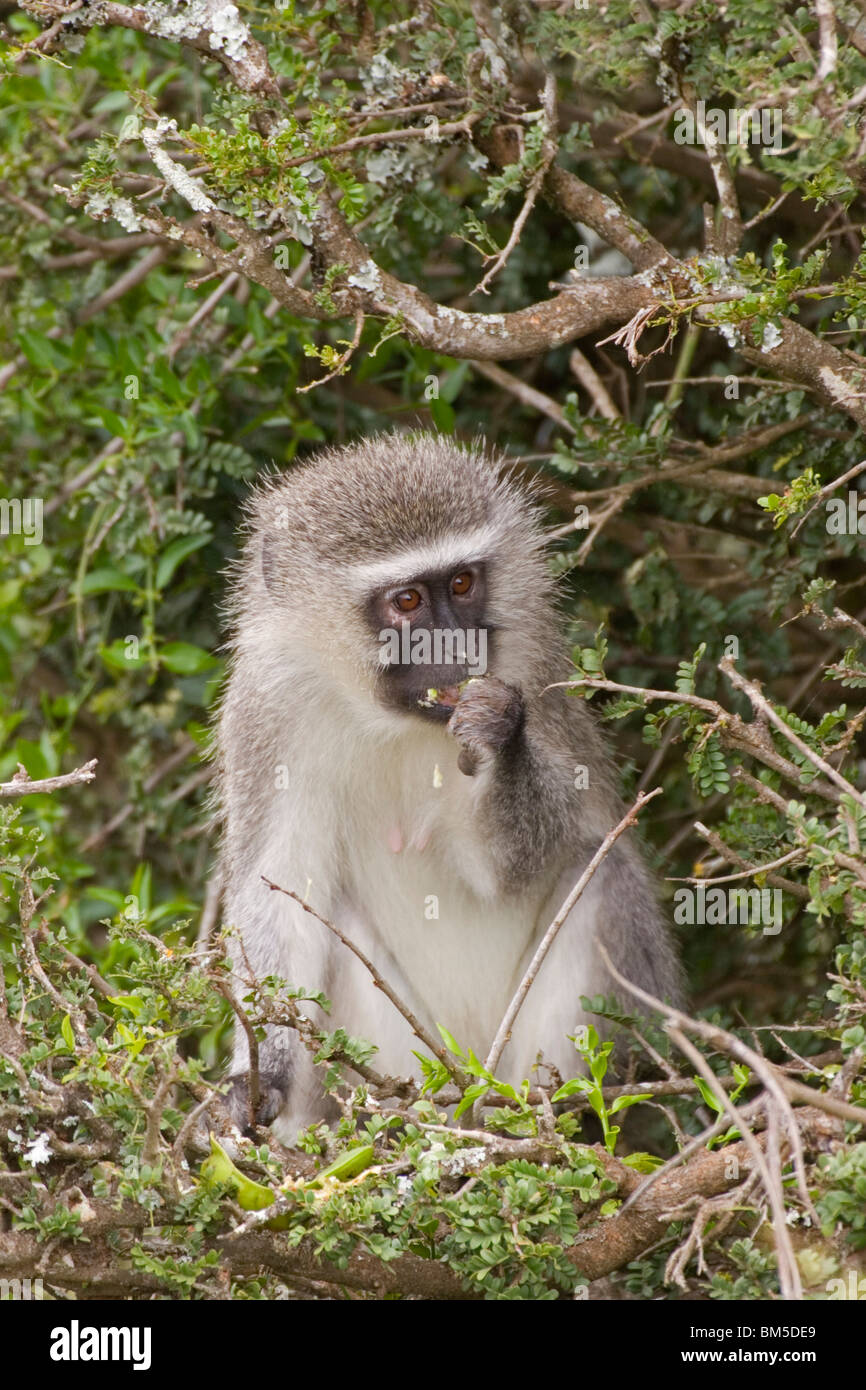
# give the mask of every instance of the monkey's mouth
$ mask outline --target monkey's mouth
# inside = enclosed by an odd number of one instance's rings
[[[440,717],[451,716],[460,698],[460,685],[453,685],[428,688],[424,695],[417,700],[419,708],[436,713]]]

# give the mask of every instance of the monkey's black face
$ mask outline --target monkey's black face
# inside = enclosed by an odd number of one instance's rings
[[[381,647],[380,697],[386,706],[446,723],[455,707],[464,681],[487,672],[493,629],[485,617],[487,594],[486,574],[483,564],[475,563],[416,576],[410,583],[377,591],[368,601],[367,616],[370,627]]]

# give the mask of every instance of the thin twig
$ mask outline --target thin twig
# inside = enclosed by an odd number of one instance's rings
[[[85,304],[75,317],[75,322],[80,325],[97,316],[147,277],[150,272],[167,259],[168,249],[164,242],[153,247],[137,262],[123,273],[103,292]]]
[[[208,879],[195,946],[196,955],[203,955],[210,946],[214,928],[218,919],[223,889],[223,878],[221,865],[218,861],[214,866]]]
[[[473,293],[488,292],[488,285],[504,266],[520,239],[524,226],[535,203],[557,151],[556,143],[552,137],[556,129],[556,80],[554,74],[547,74],[542,101],[546,133],[542,146],[542,157],[538,168],[532,178],[520,211],[513,225],[511,233],[505,246],[496,256]]]
[[[819,49],[820,59],[816,75],[816,83],[826,83],[836,71],[838,59],[838,47],[836,31],[836,21],[833,0],[815,0],[815,12],[819,27]]]
[[[773,1215],[773,1229],[781,1291],[784,1298],[790,1300],[802,1298],[802,1288],[798,1268],[785,1218],[784,1197],[781,1181],[781,1162],[776,1143],[776,1163],[771,1164],[749,1127],[743,1123],[740,1116],[703,1056],[676,1026],[668,1021],[666,1029],[673,1042],[699,1072],[734,1126],[739,1129],[752,1157],[756,1170],[760,1173]]]
[[[824,486],[816,496],[812,504],[804,513],[790,533],[793,539],[809,517],[821,504],[825,499],[846,482],[863,472],[866,467],[866,460],[862,460],[845,473]]]
[[[32,780],[24,767],[20,763],[12,780],[7,783],[0,783],[0,798],[13,798],[27,795],[51,792],[75,785],[93,781],[96,775],[95,770],[99,760],[94,758],[70,773],[49,778]]]
[[[574,427],[568,420],[562,407],[553,399],[502,367],[497,363],[470,359],[469,366],[490,381],[513,396],[523,405],[548,417],[570,434],[576,433]]]
[[[589,394],[599,413],[604,419],[613,420],[621,418],[620,413],[595,369],[581,350],[574,347],[569,356],[569,368],[578,381]]]
[[[624,1211],[630,1207],[639,1203],[653,1185],[676,1168],[685,1165],[693,1154],[709,1146],[710,1142],[730,1127],[729,1117],[726,1113],[717,1116],[713,1122],[697,1135],[689,1139],[683,1148],[679,1150],[661,1166],[648,1175],[641,1183],[627,1198],[620,1210]],[[765,1107],[764,1097],[760,1096],[738,1109],[737,1129],[742,1129],[742,1122],[749,1120]],[[718,1077],[719,1083],[723,1082],[725,1078]],[[641,1084],[641,1090],[646,1089],[645,1084]]]
[[[251,1127],[256,1125],[261,1093],[260,1085],[259,1046],[255,1029],[246,1011],[234,993],[227,981],[215,977],[214,982],[216,988],[225,998],[245,1032],[249,1050],[248,1083],[249,1118]]]
[[[612,964],[604,945],[599,941],[597,945],[614,978],[648,1006],[661,1012],[677,1026],[699,1036],[725,1054],[734,1057],[755,1072],[782,1111],[787,1101],[802,1103],[866,1128],[866,1109],[852,1105],[824,1092],[817,1091],[790,1077],[730,1032],[708,1021],[687,1016],[621,976]],[[799,1134],[796,1125],[788,1124],[795,1155],[799,1149]],[[807,1190],[803,1194],[806,1209],[812,1210],[812,1203]],[[816,1226],[821,1223],[814,1216]]]
[[[355,329],[352,340],[348,345],[345,352],[341,354],[330,371],[324,376],[304,385],[295,387],[297,393],[305,393],[331,380],[345,371],[360,342],[365,320],[363,312],[359,309],[355,316]]]
[[[749,681],[737,671],[730,657],[724,657],[718,664],[718,669],[727,676],[733,686],[747,695],[754,709],[760,713],[806,758],[843,792],[851,796],[866,809],[866,795],[859,791],[825,759],[809,747],[777,713],[770,702],[761,692],[755,684]]]
[[[366,955],[333,923],[321,915],[295,892],[271,881],[262,874],[262,879],[272,891],[277,891],[289,897],[330,931],[358,958],[370,974],[376,987],[380,989],[409,1024],[413,1032],[430,1052],[441,1061],[457,1084],[465,1086],[466,1080],[450,1054],[441,1042],[437,1042],[407,1005],[403,1002]]]
[[[785,855],[767,864],[751,866],[741,871],[726,875],[710,878],[698,876],[682,877],[668,877],[665,881],[676,882],[684,882],[704,886],[709,886],[746,878],[765,873],[801,857],[806,853],[804,848],[796,848]],[[695,828],[701,834],[701,828],[697,822]]]

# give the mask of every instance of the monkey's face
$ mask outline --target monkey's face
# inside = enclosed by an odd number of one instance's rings
[[[367,621],[379,645],[377,695],[388,708],[447,723],[458,701],[463,683],[487,672],[493,629],[486,617],[487,578],[484,564],[479,561],[420,574],[408,582],[376,590],[367,601]]]

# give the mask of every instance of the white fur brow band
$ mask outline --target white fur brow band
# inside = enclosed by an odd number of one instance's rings
[[[447,541],[437,542],[403,551],[381,561],[367,562],[351,566],[350,571],[363,588],[379,588],[387,585],[404,583],[426,572],[441,570],[462,564],[467,564],[484,556],[502,537],[497,527],[487,526],[478,528],[461,536],[450,536]]]

